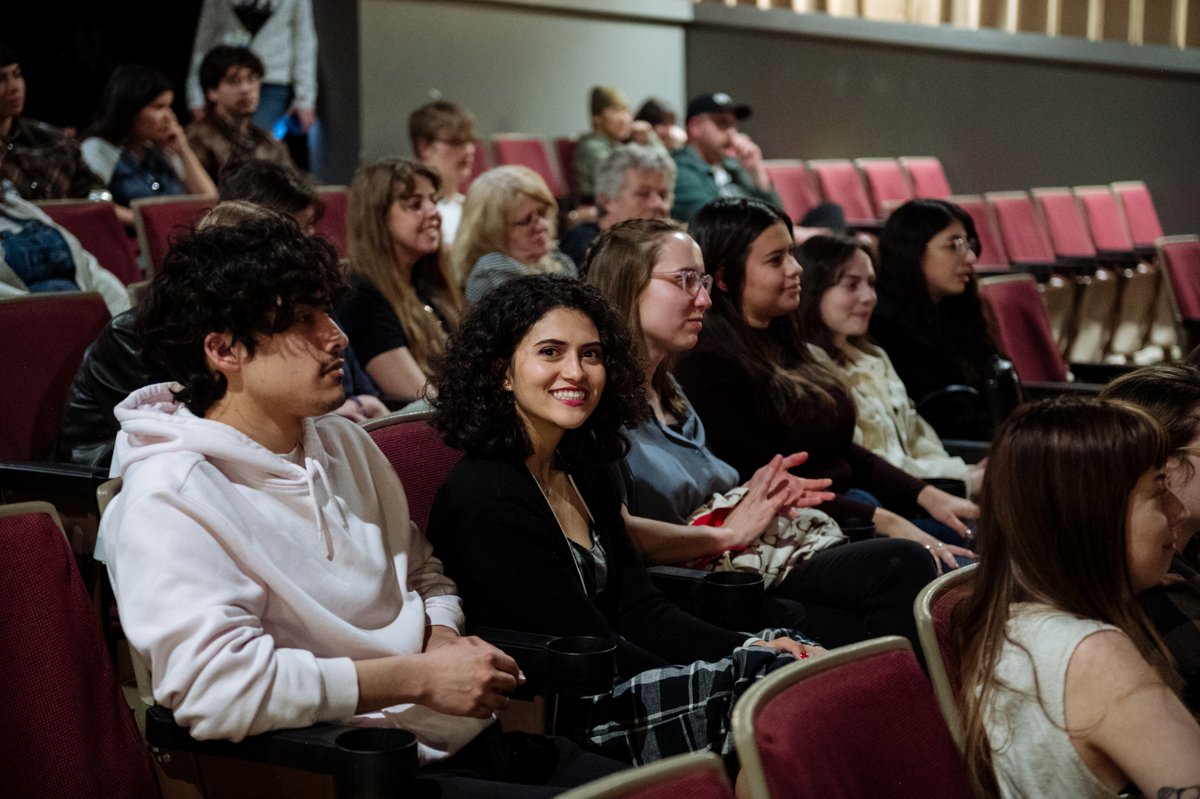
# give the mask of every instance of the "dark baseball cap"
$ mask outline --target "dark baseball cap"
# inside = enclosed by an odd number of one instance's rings
[[[752,112],[749,106],[735,104],[731,96],[723,92],[702,95],[694,98],[688,103],[686,116],[687,120],[700,114],[729,112],[737,119],[742,120],[751,116]]]

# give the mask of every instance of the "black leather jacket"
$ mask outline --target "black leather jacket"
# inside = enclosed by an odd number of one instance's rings
[[[114,317],[86,352],[69,390],[57,455],[59,460],[83,465],[107,467],[111,462],[116,434],[119,428],[113,412],[114,407],[134,391],[144,386],[169,380],[169,376],[146,360],[134,331],[136,315],[134,310],[128,310]]]

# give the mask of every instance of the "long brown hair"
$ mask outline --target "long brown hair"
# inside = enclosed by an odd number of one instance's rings
[[[431,374],[430,358],[444,347],[446,333],[436,315],[429,310],[414,288],[419,284],[449,325],[456,325],[461,317],[465,303],[459,284],[450,278],[444,250],[420,257],[407,275],[397,266],[393,241],[387,225],[387,218],[391,204],[412,194],[417,176],[428,179],[436,191],[440,186],[440,179],[435,171],[421,163],[410,159],[384,159],[361,167],[356,171],[348,193],[347,242],[351,271],[364,276],[381,292],[391,305],[403,327],[409,350],[424,374]]]
[[[985,711],[1003,686],[994,674],[1014,604],[1033,600],[1069,613],[1111,624],[1128,634],[1143,655],[1172,687],[1180,685],[1168,652],[1136,602],[1127,563],[1126,529],[1130,496],[1143,473],[1164,465],[1168,452],[1167,436],[1161,425],[1145,411],[1127,403],[1065,396],[1020,407],[998,431],[982,486],[978,566],[969,596],[952,612],[952,625],[962,658],[962,690],[958,699],[964,716],[966,760],[978,794],[997,796],[989,743],[983,724]]]
[[[641,325],[638,300],[647,285],[662,248],[671,233],[687,233],[681,224],[668,220],[652,219],[633,219],[618,224],[600,233],[588,249],[580,271],[587,282],[597,287],[625,320],[640,360],[644,364],[646,358],[644,334]],[[657,366],[650,382],[664,408],[677,417],[687,414],[686,403],[676,383],[669,376],[669,358],[664,358]]]
[[[846,394],[839,379],[817,363],[805,344],[800,331],[798,314],[790,313],[772,320],[764,337],[746,322],[741,307],[747,257],[753,244],[764,231],[776,224],[783,224],[791,236],[791,221],[784,212],[765,202],[741,197],[716,199],[699,210],[689,222],[689,232],[701,248],[706,271],[715,277],[712,296],[711,322],[706,320],[708,334],[732,347],[756,381],[767,387],[768,396],[776,413],[791,424],[834,410],[836,394]]]
[[[848,361],[846,353],[834,343],[833,334],[822,318],[820,307],[824,295],[842,279],[846,266],[858,251],[870,254],[859,241],[845,234],[813,235],[796,248],[795,255],[802,266],[800,304],[797,311],[800,321],[801,333],[807,342],[823,349],[835,363],[845,366]],[[879,353],[867,335],[849,337],[849,343],[858,349],[871,354]]]

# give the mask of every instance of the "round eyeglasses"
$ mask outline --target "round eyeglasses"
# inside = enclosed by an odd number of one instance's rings
[[[693,269],[683,269],[675,272],[663,273],[652,273],[651,278],[676,282],[685,293],[692,297],[697,296],[702,287],[707,292],[711,290],[713,282],[713,276]]]

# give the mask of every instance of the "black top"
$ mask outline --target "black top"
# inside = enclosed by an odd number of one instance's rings
[[[600,232],[599,225],[595,222],[583,222],[569,229],[563,236],[559,243],[559,250],[568,256],[576,264],[582,266],[587,249]]]
[[[351,290],[341,304],[337,314],[339,323],[348,337],[360,363],[365,366],[375,357],[390,350],[408,347],[406,332],[392,305],[373,283],[361,275],[352,274],[350,278]],[[423,294],[418,286],[417,295],[437,318],[442,327],[447,327],[444,315]]]
[[[568,542],[535,480],[523,463],[467,457],[455,467],[435,499],[428,525],[428,535],[449,576],[457,583],[469,626],[493,626],[551,635],[595,635],[616,641],[618,670],[625,677],[650,668],[723,658],[744,642],[746,636],[705,623],[672,604],[650,581],[627,536],[620,513],[620,496],[611,476],[602,469],[572,472],[581,496],[594,517],[595,534],[606,552],[607,572],[605,588],[590,599],[578,571]]]
[[[852,442],[855,425],[854,401],[843,391],[834,391],[834,408],[806,413],[800,418],[782,418],[764,385],[758,383],[744,364],[745,354],[730,340],[735,334],[726,324],[705,325],[695,349],[679,355],[673,371],[705,426],[709,450],[736,468],[743,483],[775,455],[807,451],[810,460],[793,471],[802,477],[831,479],[836,498],[819,507],[839,520],[870,518],[875,508],[839,495],[854,487],[873,493],[888,509],[907,516],[916,511],[915,497],[927,485]]]
[[[919,405],[918,409],[942,438],[981,440],[990,440],[993,422],[987,407],[987,386],[969,378],[963,367],[945,347],[939,345],[910,311],[881,292],[869,326],[870,336],[888,355],[913,401]],[[966,385],[980,393],[978,398],[958,396],[939,400],[934,399],[935,393],[951,385]],[[986,375],[987,367],[982,363],[977,373]]]

